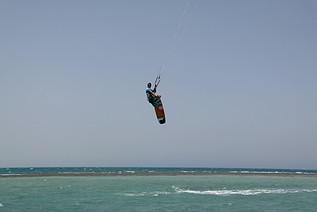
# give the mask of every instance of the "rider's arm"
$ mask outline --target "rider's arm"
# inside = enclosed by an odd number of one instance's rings
[[[155,91],[154,90],[150,90],[149,93],[154,96],[155,96]]]

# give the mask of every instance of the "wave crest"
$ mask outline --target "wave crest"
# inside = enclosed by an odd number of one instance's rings
[[[183,193],[193,194],[206,195],[224,196],[237,195],[243,195],[248,196],[252,195],[269,194],[279,194],[294,193],[313,192],[317,192],[317,189],[258,189],[238,190],[208,190],[204,191],[185,189],[181,189],[174,186],[173,185],[173,190],[174,188],[175,192],[180,194]]]

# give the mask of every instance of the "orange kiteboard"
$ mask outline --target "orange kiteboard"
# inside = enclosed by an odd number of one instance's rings
[[[156,103],[154,107],[157,118],[157,120],[158,120],[160,124],[164,124],[166,121],[165,114],[162,102],[160,98],[158,99],[157,99],[155,103]]]

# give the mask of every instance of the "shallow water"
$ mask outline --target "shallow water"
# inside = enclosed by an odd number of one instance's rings
[[[244,176],[232,175],[158,176],[79,176],[72,177],[18,177],[0,178],[0,211],[315,211],[317,207],[317,178],[313,176],[262,176],[256,175]]]

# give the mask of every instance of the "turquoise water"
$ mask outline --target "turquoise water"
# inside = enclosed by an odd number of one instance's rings
[[[0,177],[0,211],[317,211],[317,179],[316,175],[271,175],[239,175],[235,174],[225,175],[212,174],[210,175],[183,175],[173,176],[167,175],[131,176],[88,176],[14,177]]]
[[[250,173],[277,174],[317,174],[317,170],[293,169],[292,170],[286,169],[263,169],[241,168],[167,168],[163,167],[159,168],[145,167],[87,167],[36,167],[34,168],[0,168],[0,175],[11,175],[30,174],[34,174],[38,173],[42,174],[53,173],[103,173],[114,174],[119,175],[123,173],[141,173],[145,174],[158,173],[193,173],[202,174],[207,173],[211,174],[222,173]]]

